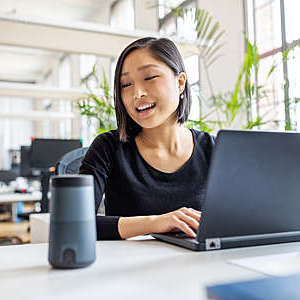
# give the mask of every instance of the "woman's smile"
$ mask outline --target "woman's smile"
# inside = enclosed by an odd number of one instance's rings
[[[152,102],[149,102],[141,101],[137,103],[136,108],[137,116],[140,118],[148,117],[149,115],[153,113],[155,109],[156,103]]]

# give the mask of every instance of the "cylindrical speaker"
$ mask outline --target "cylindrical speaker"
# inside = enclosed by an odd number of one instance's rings
[[[50,187],[51,194],[50,203],[50,225],[48,261],[55,268],[78,268],[87,266],[93,263],[96,258],[95,250],[96,242],[96,231],[95,212],[94,195],[93,176],[89,175],[63,175],[52,177]]]

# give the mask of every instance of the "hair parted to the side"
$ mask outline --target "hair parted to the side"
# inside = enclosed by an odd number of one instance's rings
[[[135,122],[128,114],[121,98],[121,76],[123,64],[126,57],[134,50],[139,49],[146,48],[151,54],[155,58],[169,66],[177,77],[182,72],[186,73],[183,60],[175,44],[170,40],[166,38],[161,38],[159,39],[151,37],[147,37],[135,41],[126,47],[121,54],[118,59],[115,72],[114,83],[114,101],[115,105],[117,122],[121,142],[128,142],[128,138],[135,137],[143,128]],[[180,99],[177,109],[178,122],[182,124],[187,121],[191,105],[191,98],[188,80],[186,80],[185,87],[183,93],[183,99]]]

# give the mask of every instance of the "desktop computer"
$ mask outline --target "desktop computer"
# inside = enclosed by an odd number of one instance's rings
[[[75,149],[82,147],[82,142],[78,139],[41,139],[33,139],[31,146],[31,164],[32,168],[43,170],[51,168],[49,167],[54,167],[63,155]]]
[[[20,151],[21,153],[20,158],[21,156],[20,163],[20,171],[19,173],[21,177],[24,177],[30,179],[37,179],[39,178],[41,173],[40,170],[35,170],[32,168],[31,161],[31,146],[21,146]]]

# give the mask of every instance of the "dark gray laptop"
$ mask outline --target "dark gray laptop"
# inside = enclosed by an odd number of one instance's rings
[[[221,130],[218,134],[210,168],[207,185],[206,197],[196,239],[190,238],[183,233],[152,234],[155,238],[193,250],[200,251],[247,246],[253,246],[287,242],[300,241],[300,133],[290,132],[239,131],[227,130]]]

